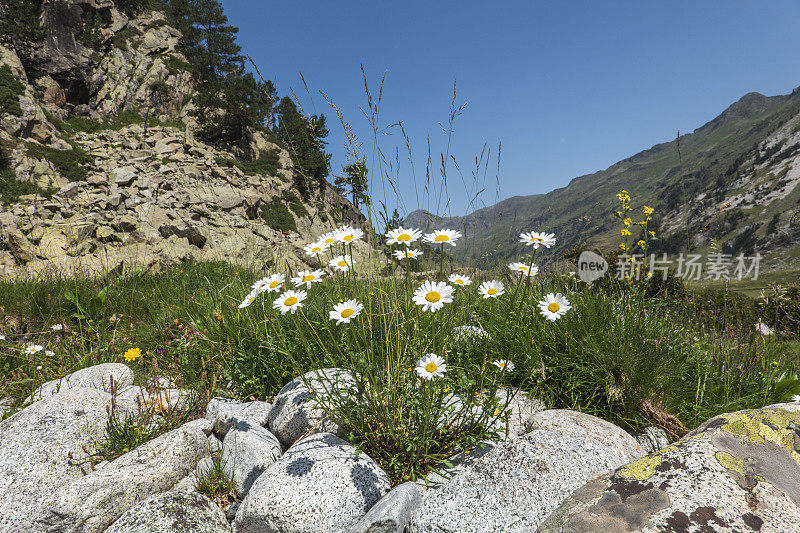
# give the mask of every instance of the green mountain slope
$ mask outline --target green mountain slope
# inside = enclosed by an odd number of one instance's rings
[[[405,222],[428,229],[435,227],[453,227],[465,233],[464,260],[486,264],[499,264],[522,253],[524,246],[516,242],[520,231],[547,231],[556,233],[559,239],[556,251],[564,251],[578,245],[613,249],[619,242],[619,221],[611,216],[618,192],[624,189],[630,193],[636,208],[644,204],[655,208],[654,223],[662,239],[657,250],[674,253],[681,251],[703,252],[715,241],[725,253],[762,253],[774,267],[789,267],[800,259],[800,98],[800,87],[791,94],[769,97],[756,93],[748,93],[713,120],[680,139],[660,144],[617,163],[605,170],[573,179],[567,186],[542,195],[516,196],[462,217],[440,218],[423,211],[414,211]]]

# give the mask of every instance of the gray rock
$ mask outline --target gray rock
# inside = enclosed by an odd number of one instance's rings
[[[18,412],[0,423],[0,513],[0,531],[7,533],[28,533],[36,530],[32,522],[57,488],[82,477],[89,461],[87,451],[92,454],[96,442],[105,432],[112,395],[96,389],[75,388],[58,395],[48,397]]]
[[[591,438],[540,430],[534,430],[518,438],[497,445],[461,471],[439,488],[428,491],[412,514],[410,532],[526,532],[535,531],[538,526],[559,503],[574,490],[591,479],[624,463],[615,452]]]
[[[423,489],[417,484],[413,482],[406,482],[394,488],[380,500],[350,529],[348,533],[403,533],[410,522],[412,513],[422,499]]]
[[[284,533],[347,532],[390,488],[389,478],[365,453],[357,454],[352,446],[329,432],[305,438],[291,448],[256,480],[237,512],[234,524],[238,533],[260,533],[264,531],[279,531]]]
[[[221,452],[223,448],[223,443],[214,433],[208,437],[209,452],[213,454]]]
[[[74,372],[60,379],[49,381],[37,389],[31,396],[27,398],[25,402],[37,401],[49,396],[75,388],[93,388],[111,392],[112,382],[116,384],[117,390],[121,391],[133,385],[134,379],[134,373],[129,367],[120,363],[103,363]]]
[[[211,430],[211,423],[204,419],[186,423],[177,429],[162,435],[111,462],[103,468],[62,487],[56,491],[54,499],[39,516],[37,522],[51,531],[65,532],[101,533],[127,510],[152,495],[168,490],[185,477],[195,468],[199,459],[208,454],[207,437]]]
[[[240,498],[245,496],[258,477],[281,456],[281,445],[277,438],[263,427],[246,420],[236,420],[233,426],[227,433],[223,442],[222,460],[227,472],[231,472],[236,483],[236,493]]]
[[[779,404],[760,409],[724,414],[713,418],[679,441],[586,484],[567,498],[539,529],[542,533],[647,532],[678,531],[728,533],[752,531],[788,532],[800,531],[800,457],[795,449],[800,425],[800,404]]]
[[[616,425],[589,414],[563,409],[551,409],[537,412],[532,415],[532,422],[537,429],[558,432],[566,435],[585,436],[594,439],[605,446],[615,451],[625,464],[645,455],[645,451],[631,435]]]
[[[111,171],[111,178],[116,186],[127,186],[131,184],[135,179],[136,181],[137,174],[136,170],[132,167],[119,167],[121,168],[116,168]]]
[[[305,435],[326,432],[337,434],[340,430],[337,424],[331,420],[322,408],[314,399],[311,390],[317,395],[344,394],[353,387],[354,381],[350,373],[340,369],[331,368],[308,372],[301,378],[296,378],[283,387],[275,397],[268,419],[268,427],[284,446],[290,446]],[[312,388],[306,386],[304,379]]]
[[[215,397],[209,402],[206,409],[206,418],[213,423],[214,432],[221,436],[225,435],[236,419],[241,420],[247,420],[261,426],[266,426],[271,406],[269,403],[257,401],[243,403],[227,398]]]
[[[224,514],[217,504],[205,496],[196,492],[175,490],[153,496],[129,509],[107,529],[105,533],[230,533],[231,529]]]
[[[522,435],[536,428],[534,420],[535,414],[544,410],[545,406],[540,400],[529,398],[523,391],[517,390],[512,391],[504,390],[499,390],[498,395],[502,406],[508,403],[508,420],[506,425],[505,420],[498,421],[501,432],[507,439],[512,439]],[[514,393],[510,401],[507,399],[510,392]]]
[[[662,449],[669,445],[669,439],[666,433],[663,429],[653,426],[648,426],[640,433],[634,437],[647,455]]]

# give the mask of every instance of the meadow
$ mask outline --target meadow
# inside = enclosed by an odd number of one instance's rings
[[[506,409],[516,393],[539,399],[548,407],[574,409],[599,416],[634,432],[652,424],[676,439],[715,414],[791,400],[800,391],[797,330],[779,329],[766,336],[754,326],[759,319],[770,321],[770,314],[759,300],[719,288],[690,289],[678,281],[645,276],[640,282],[607,278],[589,285],[572,275],[546,266],[548,246],[525,247],[529,253],[500,271],[463,270],[444,252],[443,234],[458,247],[457,232],[430,234],[428,243],[408,241],[422,236],[411,230],[395,229],[382,237],[343,227],[355,240],[366,238],[393,255],[380,254],[383,270],[350,261],[351,241],[328,235],[336,244],[310,243],[306,252],[321,268],[298,272],[268,272],[221,263],[179,264],[154,274],[132,273],[92,280],[52,279],[0,282],[0,393],[13,413],[39,384],[100,362],[124,362],[134,369],[139,384],[158,389],[159,378],[169,378],[177,387],[197,392],[190,406],[165,415],[159,427],[117,420],[100,452],[108,459],[202,412],[211,397],[270,400],[289,380],[308,372],[337,367],[351,373],[345,385],[332,384],[323,406],[351,440],[376,460],[396,483],[422,476],[483,441],[503,437]],[[414,269],[401,267],[411,262],[420,264]]]

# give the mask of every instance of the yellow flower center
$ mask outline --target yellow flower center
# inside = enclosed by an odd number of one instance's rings
[[[354,311],[353,309],[348,309],[350,308],[346,309],[341,312],[341,316],[344,318],[347,318],[353,315]]]
[[[455,283],[459,284],[463,284],[464,282],[465,281],[461,279],[457,279],[456,281],[455,279]]]
[[[554,302],[548,305],[548,310],[553,313],[554,313],[560,310],[561,306],[558,303]]]
[[[439,292],[433,291],[431,291],[426,294],[425,299],[429,302],[433,302],[431,303],[438,302],[441,298],[441,296]]]
[[[414,254],[411,252],[406,252],[406,256],[407,258],[409,257],[413,257]]]
[[[305,276],[302,279],[303,282],[307,282],[312,281],[315,279],[315,276],[310,274]]]
[[[490,295],[494,295],[497,294],[498,290],[495,288],[491,288],[486,292]]]
[[[449,241],[449,237],[446,235],[439,235],[435,237],[434,241],[437,242],[444,242]]]
[[[503,369],[506,367],[506,363],[504,362],[500,362],[499,365],[500,368]]]
[[[280,285],[280,282],[278,281],[272,281],[269,286],[270,288],[274,288]]]
[[[353,240],[354,236],[351,234],[343,237],[343,240],[348,242],[352,240]]]
[[[543,242],[543,239],[539,237],[533,237],[531,240],[531,242]]]
[[[326,240],[324,242],[327,244],[332,244],[334,241],[334,239],[329,237],[330,238],[326,238]]]
[[[321,250],[321,248],[320,247],[316,247],[312,248],[312,250],[314,253],[319,253]]]
[[[343,260],[342,260],[338,262],[338,266],[342,267],[346,267],[347,266],[347,262]]]
[[[517,266],[518,270],[522,271],[526,271],[527,269],[527,267],[525,266],[519,266],[518,268]]]
[[[438,368],[438,367],[435,363],[431,362],[430,362],[426,364],[425,369],[426,371],[430,373],[434,373]]]
[[[284,303],[284,305],[288,307],[291,306],[295,305],[298,301],[298,299],[297,298],[292,296],[292,297],[287,298]]]
[[[409,234],[405,233],[398,236],[397,235],[397,240],[400,241],[409,241],[411,240],[411,236]]]

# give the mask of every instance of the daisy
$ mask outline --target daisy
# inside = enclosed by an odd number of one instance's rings
[[[303,270],[298,273],[297,277],[291,278],[291,282],[297,287],[301,286],[305,284],[306,288],[310,288],[313,283],[321,283],[324,272],[320,270],[311,271],[307,270]]]
[[[402,227],[397,228],[386,232],[387,242],[388,245],[399,244],[407,245],[418,240],[423,234],[417,229],[406,229]]]
[[[260,293],[255,289],[249,293],[245,298],[238,306],[239,310],[245,308],[252,304]]]
[[[0,334],[0,341],[5,341],[6,339],[6,337],[2,334]]]
[[[263,282],[263,287],[259,289],[259,292],[274,292],[280,290],[281,286],[285,280],[285,274],[273,274],[258,281]],[[254,290],[259,282],[256,282],[253,286]]]
[[[125,360],[129,362],[137,359],[142,356],[141,349],[139,348],[131,348],[124,353],[124,356]]]
[[[492,362],[496,367],[502,370],[509,372],[513,372],[515,366],[512,361],[506,360],[496,360]]]
[[[404,250],[397,250],[392,253],[399,260],[406,259],[415,259],[424,254],[420,249],[408,249],[408,248]]]
[[[459,239],[462,235],[459,231],[447,229],[437,230],[431,233],[425,234],[422,241],[434,244],[443,244],[447,243],[452,246],[456,246],[455,241]]]
[[[448,280],[458,286],[466,286],[472,283],[471,279],[467,276],[461,275],[456,273],[449,275]]]
[[[327,246],[331,246],[337,242],[336,235],[336,231],[326,233],[320,236],[319,242]]]
[[[349,270],[350,267],[352,267],[353,261],[351,256],[344,256],[340,255],[330,260],[328,264],[336,270],[344,272]]]
[[[356,299],[351,299],[344,302],[334,305],[334,310],[329,312],[330,320],[336,320],[336,325],[340,325],[342,323],[349,323],[354,318],[359,315],[364,308]]]
[[[306,255],[313,257],[318,255],[324,252],[329,245],[321,240],[313,243],[307,244],[304,248]]]
[[[554,321],[566,314],[572,307],[569,301],[560,293],[555,294],[549,293],[543,300],[538,303],[541,314],[550,321]]]
[[[416,367],[416,371],[420,378],[427,380],[443,376],[447,370],[445,360],[438,355],[430,353],[420,359]]]
[[[508,265],[509,269],[516,272],[520,272],[520,274],[525,275],[529,277],[533,277],[537,275],[539,270],[537,266],[533,265],[532,269],[529,265],[519,262],[513,262]]]
[[[556,239],[554,234],[532,232],[520,234],[519,242],[525,243],[527,245],[532,245],[536,249],[541,245],[549,248],[555,244]]]
[[[493,298],[498,297],[504,294],[504,285],[502,282],[495,280],[483,282],[479,287],[478,292],[485,298]]]
[[[62,331],[63,329],[63,325],[59,323],[60,324],[56,324],[52,325],[50,329],[53,331]]]
[[[793,395],[790,400],[791,402],[796,403],[800,403],[800,395]]]
[[[452,303],[454,288],[443,282],[436,282],[426,281],[415,291],[412,299],[415,304],[422,306],[422,310],[435,312],[443,307],[445,303]]]
[[[23,348],[23,353],[26,355],[33,355],[40,351],[44,349],[43,346],[34,344],[32,343],[27,343]]]
[[[287,290],[273,302],[273,308],[280,310],[281,314],[285,314],[288,312],[295,313],[298,308],[303,307],[303,301],[307,296],[307,292],[303,291]]]
[[[364,233],[361,229],[353,228],[349,226],[346,226],[341,228],[336,231],[336,240],[342,243],[349,244],[363,237]]]
[[[45,353],[46,356],[54,356],[55,354],[56,353],[50,350],[46,350]]]

